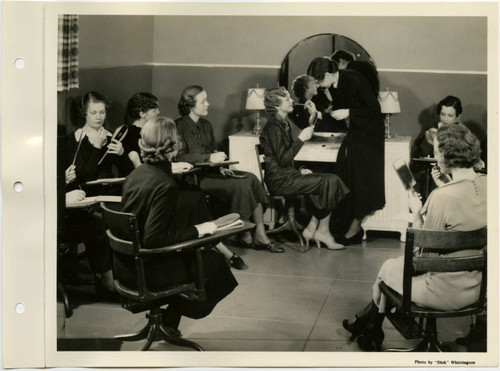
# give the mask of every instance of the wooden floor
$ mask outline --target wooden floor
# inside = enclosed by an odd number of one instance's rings
[[[376,232],[369,232],[367,241],[340,251],[314,248],[304,254],[291,248],[291,242],[279,243],[287,250],[282,254],[273,254],[266,251],[256,251],[234,247],[235,251],[244,259],[248,266],[247,270],[232,270],[239,283],[235,291],[219,304],[208,318],[197,320],[183,318],[179,328],[185,338],[197,342],[207,351],[272,351],[305,352],[359,352],[358,343],[349,341],[349,335],[342,327],[341,323],[344,318],[350,317],[371,300],[371,288],[380,266],[387,259],[402,254],[403,244],[399,242],[399,235]],[[142,342],[121,343],[110,339],[115,335],[133,332],[143,327],[146,321],[144,313],[132,314],[125,310],[117,303],[94,302],[76,299],[74,313],[70,318],[65,318],[63,305],[58,302],[58,338],[59,350],[140,350]],[[449,344],[454,351],[466,352],[466,348],[455,345],[454,339],[469,332],[470,317],[455,319],[443,319],[438,321],[439,339]],[[418,340],[406,341],[388,322],[384,321],[385,340],[382,348],[411,346]],[[175,350],[180,352],[191,350],[158,342],[153,344],[151,351]]]

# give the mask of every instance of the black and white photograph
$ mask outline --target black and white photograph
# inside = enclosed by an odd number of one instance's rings
[[[434,4],[386,3],[260,3],[50,4],[42,18],[43,101],[44,193],[44,247],[45,366],[149,366],[166,367],[199,366],[445,367],[490,366],[498,364],[497,91],[497,41],[497,4],[447,3]],[[4,211],[10,207],[8,195],[4,195]]]

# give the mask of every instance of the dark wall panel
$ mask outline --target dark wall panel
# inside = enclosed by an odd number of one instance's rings
[[[80,88],[58,93],[58,116],[61,124],[66,124],[68,132],[72,130],[79,125],[75,103],[78,104],[82,96],[89,91],[97,91],[106,95],[112,102],[111,106],[107,113],[107,120],[106,127],[111,130],[124,123],[125,115],[125,109],[127,101],[135,92],[144,91],[148,92],[151,91],[152,79],[152,67],[148,66],[139,66],[135,67],[122,67],[98,69],[85,69],[80,71]]]
[[[175,119],[179,117],[177,106],[182,90],[189,85],[201,85],[207,92],[210,105],[208,119],[213,123],[216,140],[221,141],[230,135],[238,131],[253,127],[256,116],[255,112],[245,110],[247,89],[258,85],[262,87],[276,86],[278,79],[278,69],[219,67],[215,68],[199,67],[164,66],[153,68],[153,87],[152,92],[159,97],[161,114]]]

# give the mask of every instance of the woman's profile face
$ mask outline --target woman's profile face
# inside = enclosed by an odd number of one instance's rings
[[[312,80],[308,82],[307,88],[305,93],[310,95],[313,96],[317,95],[317,86],[315,81],[313,80]]]
[[[86,120],[86,124],[92,128],[96,130],[100,129],[104,123],[106,116],[106,108],[104,103],[100,102],[94,102],[90,101],[87,107]]]
[[[160,112],[158,107],[156,108],[152,108],[148,110],[145,112],[141,112],[141,118],[146,122],[157,117],[158,116]]]
[[[449,167],[448,169],[444,163],[444,158],[442,154],[439,149],[439,143],[437,137],[435,137],[434,140],[433,144],[434,150],[434,155],[441,172],[444,173],[449,174],[450,172]]]
[[[277,107],[279,111],[281,111],[287,113],[287,114],[292,112],[293,110],[293,99],[291,98],[289,93],[287,92],[285,97],[279,97],[280,103],[281,104]]]
[[[208,111],[209,103],[207,99],[207,94],[205,91],[201,91],[198,95],[195,96],[195,106],[191,108],[191,112],[197,116],[200,117],[206,116],[208,115]]]
[[[458,118],[455,107],[450,106],[445,106],[443,105],[440,112],[440,122],[444,124],[451,124],[456,122]]]

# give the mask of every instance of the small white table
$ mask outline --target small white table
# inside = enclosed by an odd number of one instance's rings
[[[385,186],[386,204],[384,208],[363,219],[362,226],[364,230],[392,231],[400,233],[400,239],[403,243],[406,238],[406,230],[408,226],[407,216],[409,211],[408,196],[396,173],[393,168],[394,161],[399,157],[409,163],[411,136],[396,136],[385,141]],[[245,130],[229,136],[229,153],[231,161],[239,161],[239,164],[232,166],[233,169],[251,172],[260,178],[259,173],[255,145],[259,143],[259,136]],[[337,137],[330,138],[316,137],[306,142],[294,159],[298,161],[331,162],[335,162],[343,137]]]

